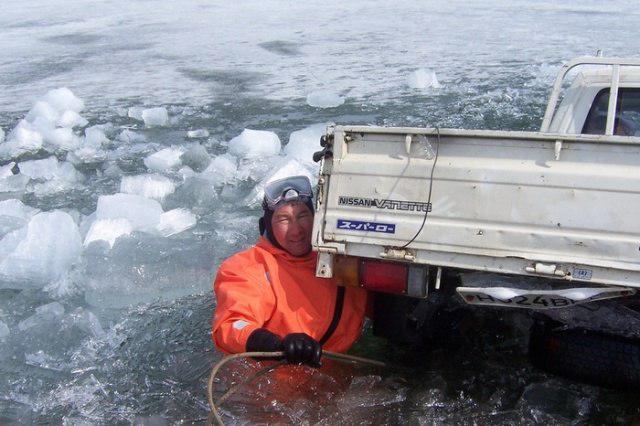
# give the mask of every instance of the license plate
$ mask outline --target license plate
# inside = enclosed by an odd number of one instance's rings
[[[458,287],[456,290],[467,304],[493,306],[500,306],[531,309],[549,309],[570,307],[576,304],[627,296],[635,294],[635,289],[625,287],[609,288],[576,288],[557,290],[528,290],[500,287],[477,288],[473,287]]]

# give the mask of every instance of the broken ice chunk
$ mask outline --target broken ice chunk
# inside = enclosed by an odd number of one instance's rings
[[[161,215],[159,225],[158,223],[157,229],[160,233],[162,235],[166,237],[179,233],[192,227],[197,223],[196,217],[189,210],[182,208],[178,208],[166,212]]]
[[[0,321],[0,339],[2,339],[6,337],[10,334],[10,330],[9,328],[4,322]]]
[[[211,158],[206,150],[201,144],[195,144],[182,154],[180,158],[183,164],[188,166],[197,172],[201,172],[207,168],[211,162]]]
[[[54,155],[45,159],[37,160],[32,160],[19,163],[18,167],[21,173],[33,179],[38,179],[49,180],[54,178],[58,170],[59,166],[57,158]]]
[[[9,200],[0,201],[0,236],[4,236],[9,232],[13,231],[26,225],[31,218],[38,212],[38,209],[26,206],[18,199],[7,199]]]
[[[191,130],[187,132],[187,137],[190,138],[205,138],[209,136],[210,135],[208,130],[206,129],[199,129],[195,130]]]
[[[71,110],[67,110],[59,118],[56,123],[58,127],[72,128],[77,127],[83,127],[88,124],[88,120],[82,117],[76,112]]]
[[[230,153],[239,157],[251,159],[273,156],[277,155],[281,149],[281,144],[279,139],[275,132],[246,129],[244,129],[242,133],[229,141],[229,149]]]
[[[169,120],[167,109],[163,107],[157,107],[143,110],[141,114],[142,119],[144,122],[146,127],[160,126],[164,126],[168,124]]]
[[[410,87],[415,89],[436,88],[440,88],[441,86],[438,80],[435,72],[431,70],[418,69],[408,76],[407,82]]]
[[[119,194],[99,196],[96,213],[96,219],[114,219],[123,218],[128,220],[131,224],[134,230],[143,230],[154,229],[160,221],[160,217],[163,212],[161,206],[157,201],[137,195],[131,194],[117,193]]]
[[[144,135],[140,134],[128,129],[125,129],[117,136],[117,140],[127,143],[131,143],[144,142],[146,139]]]
[[[53,302],[48,304],[42,305],[36,308],[36,313],[22,321],[18,323],[18,328],[21,332],[31,328],[50,321],[61,318],[65,311],[64,307],[58,302]]]
[[[133,228],[130,221],[124,218],[117,218],[115,219],[100,219],[93,222],[84,240],[84,246],[88,246],[91,242],[100,240],[105,241],[109,244],[109,247],[112,248],[117,238],[123,235],[129,235],[133,230]]]
[[[236,158],[228,154],[224,154],[214,158],[209,165],[199,176],[200,177],[209,181],[215,186],[221,186],[234,180],[237,170]]]
[[[1,126],[0,129],[0,143],[2,143],[3,142],[5,138],[5,133]]]
[[[169,194],[173,193],[175,190],[175,184],[169,179],[161,175],[153,174],[145,174],[147,175],[127,176],[123,177],[120,186],[120,192],[124,193],[140,195],[147,198],[151,198],[161,200]]]
[[[285,154],[289,157],[297,160],[306,165],[313,165],[315,168],[315,163],[313,161],[313,154],[321,149],[320,142],[320,137],[326,132],[326,124],[322,123],[319,123],[291,133],[289,138],[289,142],[284,149]]]
[[[68,213],[60,211],[37,213],[25,227],[12,231],[0,240],[0,276],[3,281],[3,285],[9,288],[15,283],[21,288],[26,287],[39,287],[51,281],[59,279],[78,259],[82,249],[82,243],[78,228],[72,217]]]
[[[76,326],[83,331],[95,337],[101,337],[105,335],[105,332],[98,318],[90,311],[79,307],[69,314],[69,315],[75,326]]]
[[[144,159],[144,163],[149,170],[160,171],[164,171],[170,169],[179,168],[181,161],[180,157],[184,153],[184,149],[180,147],[172,147],[170,148],[166,148],[148,156]]]
[[[59,111],[65,111],[70,110],[79,113],[84,109],[84,102],[73,94],[71,90],[63,86],[62,88],[51,90],[43,97],[43,101],[47,103]]]
[[[133,118],[140,121],[143,121],[142,113],[145,109],[141,107],[130,107],[128,110],[128,117]]]

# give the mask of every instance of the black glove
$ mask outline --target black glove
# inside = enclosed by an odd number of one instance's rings
[[[251,333],[248,338],[245,347],[247,352],[269,352],[282,351],[282,341],[279,336],[263,328],[258,328]]]
[[[304,333],[290,333],[283,338],[281,347],[284,352],[287,362],[292,363],[303,363],[315,367],[320,367],[321,365],[320,361],[322,354],[322,348],[319,342],[318,342],[308,335]]]

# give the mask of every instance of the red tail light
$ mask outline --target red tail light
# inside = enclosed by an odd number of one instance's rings
[[[408,277],[408,267],[403,264],[391,262],[365,260],[361,262],[360,275],[360,280],[363,287],[370,290],[393,293],[404,293],[406,289]]]

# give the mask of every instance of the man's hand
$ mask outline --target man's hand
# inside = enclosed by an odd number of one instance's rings
[[[290,363],[303,363],[315,367],[320,367],[321,365],[320,361],[322,354],[322,348],[319,342],[318,342],[308,335],[304,333],[292,333],[285,336],[282,342],[282,350],[284,351],[286,360]]]

